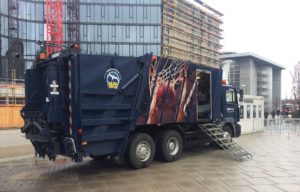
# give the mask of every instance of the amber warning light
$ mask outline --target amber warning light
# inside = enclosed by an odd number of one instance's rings
[[[75,46],[75,49],[80,49],[80,45],[79,44],[75,44],[74,48]]]
[[[76,43],[75,43],[71,45],[70,48],[79,50],[80,48],[80,44]]]
[[[46,53],[42,52],[39,54],[39,59],[42,60],[46,59]]]

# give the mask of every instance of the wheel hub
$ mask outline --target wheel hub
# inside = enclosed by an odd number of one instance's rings
[[[167,143],[168,149],[170,155],[176,155],[178,153],[179,147],[179,142],[177,138],[173,137],[169,138],[169,139]]]
[[[227,142],[230,142],[232,139],[231,135],[228,131],[224,131],[223,137],[227,139]]]
[[[176,145],[173,141],[169,143],[169,149],[170,151],[174,151],[175,147],[175,145]]]
[[[149,158],[151,153],[151,149],[150,144],[146,141],[141,141],[137,146],[136,151],[136,155],[139,160],[145,162],[143,161],[147,161]]]

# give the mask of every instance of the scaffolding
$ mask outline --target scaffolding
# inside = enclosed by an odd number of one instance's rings
[[[162,40],[162,56],[171,57],[184,60],[188,60],[195,63],[199,63],[214,67],[219,67],[220,61],[219,59],[221,46],[219,41],[221,38],[221,31],[220,26],[222,22],[220,18],[222,14],[211,8],[209,9],[198,1],[198,6],[190,3],[185,0],[163,0]]]
[[[80,29],[79,24],[79,0],[67,0],[67,22],[68,40],[68,44],[69,46],[75,43],[79,43],[79,33]]]

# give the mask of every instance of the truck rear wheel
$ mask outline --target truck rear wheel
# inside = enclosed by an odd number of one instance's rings
[[[154,158],[155,150],[155,144],[151,136],[147,134],[143,133],[138,133],[133,135],[132,135],[130,139],[129,140],[125,155],[125,159],[128,164],[132,167],[138,169],[147,167],[150,165]]]
[[[181,135],[176,131],[172,130],[166,130],[159,136],[157,146],[159,160],[160,159],[167,162],[169,162],[176,161],[180,156],[182,152],[183,144]]]

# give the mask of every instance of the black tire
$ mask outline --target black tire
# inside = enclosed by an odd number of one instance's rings
[[[125,159],[128,164],[133,168],[138,169],[147,167],[150,165],[154,158],[155,152],[155,144],[151,136],[145,133],[136,133],[130,137],[125,154]]]
[[[160,160],[168,162],[176,161],[181,155],[183,146],[182,138],[180,134],[177,131],[173,130],[166,130],[161,133],[158,139],[157,147],[158,157]]]

